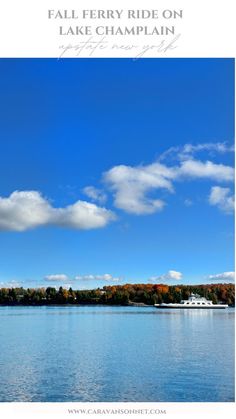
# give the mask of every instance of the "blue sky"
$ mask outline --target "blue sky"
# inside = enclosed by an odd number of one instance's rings
[[[81,59],[1,59],[0,64],[0,245],[0,285],[45,286],[70,285],[75,288],[91,288],[104,285],[131,282],[199,283],[221,281],[232,282],[234,267],[233,206],[234,124],[234,61],[230,59]]]

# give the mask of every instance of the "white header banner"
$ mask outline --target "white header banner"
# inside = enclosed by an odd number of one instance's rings
[[[134,0],[79,0],[42,0],[37,2],[30,0],[9,0],[2,5],[0,19],[0,57],[50,57],[54,58],[65,57],[130,57],[134,58],[151,57],[235,57],[235,0],[216,1],[202,0],[147,0],[138,2]]]

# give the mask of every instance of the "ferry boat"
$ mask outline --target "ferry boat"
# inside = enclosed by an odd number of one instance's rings
[[[210,309],[224,309],[228,307],[228,304],[213,304],[213,302],[203,297],[201,297],[197,294],[192,293],[189,297],[188,300],[181,300],[180,303],[167,303],[155,304],[153,305],[157,308],[180,309]]]

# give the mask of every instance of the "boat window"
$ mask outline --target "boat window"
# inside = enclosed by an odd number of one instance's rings
[[[193,305],[195,305],[195,302],[192,302]]]
[[[199,302],[196,304],[200,305],[202,303]]]

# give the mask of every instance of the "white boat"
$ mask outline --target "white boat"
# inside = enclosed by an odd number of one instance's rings
[[[180,303],[168,303],[154,304],[155,308],[160,308],[177,309],[175,308],[186,309],[224,309],[228,307],[228,304],[213,304],[212,300],[207,300],[207,299],[196,294],[191,294],[188,300],[181,300]]]

